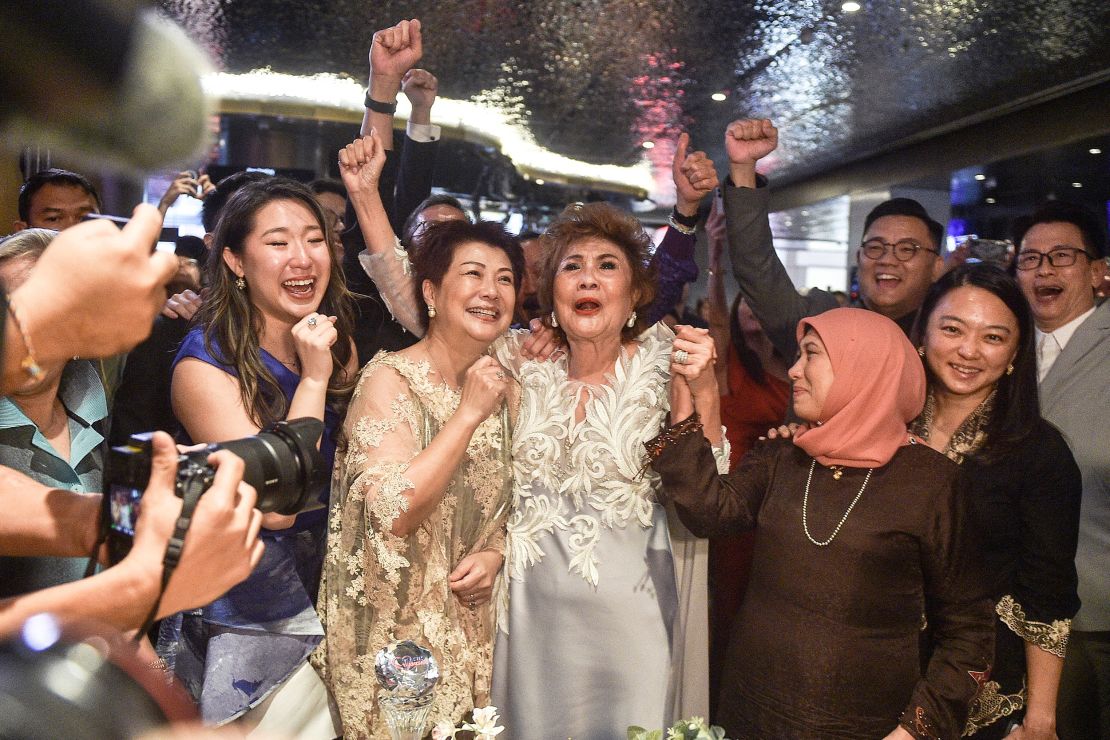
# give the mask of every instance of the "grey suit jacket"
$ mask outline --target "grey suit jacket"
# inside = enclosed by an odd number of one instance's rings
[[[799,320],[839,307],[833,294],[813,288],[804,296],[799,294],[775,251],[768,216],[769,189],[761,175],[756,189],[734,187],[727,180],[723,186],[729,250],[734,273],[741,292],[775,348],[788,362],[792,362],[798,351],[796,328]]]
[[[1097,308],[1077,329],[1039,386],[1042,416],[1060,429],[1071,448],[1082,474],[1083,488],[1076,566],[1079,578],[1079,595],[1083,605],[1073,621],[1073,629],[1088,631],[1110,631],[1110,300]]]

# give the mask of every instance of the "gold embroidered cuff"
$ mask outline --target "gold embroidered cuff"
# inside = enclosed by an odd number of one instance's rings
[[[702,425],[696,412],[689,417],[667,428],[655,438],[645,443],[649,463],[658,458],[666,448],[677,442],[683,436],[702,432]]]
[[[1031,643],[1048,652],[1061,658],[1065,657],[1071,619],[1055,620],[1050,624],[1028,620],[1020,604],[1015,601],[1011,595],[1005,595],[998,603],[995,610],[1003,623],[1024,640]]]
[[[1001,694],[1000,685],[997,681],[987,681],[980,689],[970,706],[968,719],[963,734],[965,738],[1024,708],[1026,691],[1024,685],[1021,691],[1016,694]]]

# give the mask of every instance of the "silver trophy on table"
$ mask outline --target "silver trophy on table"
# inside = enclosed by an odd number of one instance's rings
[[[375,659],[375,672],[382,689],[379,693],[379,703],[391,732],[393,740],[418,740],[424,736],[424,730],[435,693],[434,688],[439,679],[439,669],[436,661],[429,650],[409,640],[393,642],[379,651]]]

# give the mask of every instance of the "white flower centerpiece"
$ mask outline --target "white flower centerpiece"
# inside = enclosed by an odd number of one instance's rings
[[[472,713],[472,721],[461,723],[457,726],[447,721],[439,721],[432,730],[432,740],[454,740],[459,732],[471,732],[476,740],[492,740],[503,731],[505,727],[496,725],[499,719],[497,708],[493,706],[488,706],[483,708],[475,708]]]

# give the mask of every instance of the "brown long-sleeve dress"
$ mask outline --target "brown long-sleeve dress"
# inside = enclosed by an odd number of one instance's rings
[[[814,545],[803,530],[803,500],[811,470],[806,521],[813,539],[827,541],[860,490],[868,471],[846,468],[840,479],[789,441],[759,442],[732,473],[719,477],[701,431],[677,433],[682,424],[664,434],[670,441],[655,451],[654,467],[662,477],[664,496],[673,500],[684,523],[698,536],[712,536],[756,528],[758,532],[750,584],[726,658],[718,716],[730,738],[882,738],[900,724],[918,738],[958,738],[963,730],[969,703],[989,672],[994,636],[992,605],[975,557],[974,535],[968,530],[966,502],[957,483],[957,465],[922,444],[902,447],[888,464],[877,469],[840,530],[827,546]],[[922,675],[918,637],[926,618],[939,638],[926,672]]]

